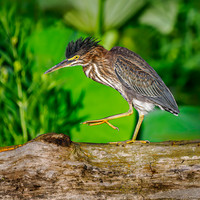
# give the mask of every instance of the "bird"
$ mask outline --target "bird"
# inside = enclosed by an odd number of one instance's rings
[[[83,122],[83,123],[91,126],[103,124],[105,123],[115,130],[119,128],[110,123],[111,120],[128,116],[133,115],[133,108],[135,108],[139,115],[137,124],[131,139],[123,142],[130,143],[135,142],[142,123],[145,115],[152,111],[156,105],[162,110],[168,111],[176,116],[180,113],[176,102],[171,92],[157,73],[145,60],[134,52],[124,47],[115,46],[109,50],[105,49],[97,38],[89,36],[85,38],[81,37],[75,41],[69,42],[65,52],[66,59],[46,71],[45,74],[52,72],[65,67],[82,66],[84,72],[87,77],[97,82],[110,87],[118,91],[128,103],[129,109],[127,112],[114,115],[96,120],[91,120]]]

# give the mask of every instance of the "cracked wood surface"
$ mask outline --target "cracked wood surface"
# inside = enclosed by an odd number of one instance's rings
[[[44,134],[22,146],[13,150],[0,153],[0,199],[99,199],[200,199],[200,141],[191,141],[169,142],[145,144],[138,143],[123,145],[97,144],[75,143],[71,142],[68,136],[61,134]]]

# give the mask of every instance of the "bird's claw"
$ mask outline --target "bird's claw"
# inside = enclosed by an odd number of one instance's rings
[[[100,119],[102,120],[96,120],[86,121],[81,124],[86,124],[90,126],[100,125],[101,124],[106,123],[107,124],[112,128],[116,130],[116,128],[119,132],[119,128],[111,124],[108,120],[104,119]]]
[[[109,142],[109,144],[121,145],[122,143],[122,145],[126,144],[135,143],[140,143],[144,144],[151,143],[147,140],[143,141],[144,140],[126,140],[128,141],[114,142]]]

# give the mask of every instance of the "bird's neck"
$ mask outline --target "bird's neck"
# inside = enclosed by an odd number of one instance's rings
[[[101,46],[98,46],[86,54],[85,59],[90,61],[83,65],[83,70],[86,76],[90,78],[92,78],[93,71],[98,69],[99,67],[106,66],[110,65],[110,62],[108,58],[108,52],[110,52],[103,47]]]
[[[111,55],[110,55],[108,50],[107,50],[102,47],[98,47],[98,52],[94,52],[94,53],[92,56],[91,62],[82,69],[87,77],[92,79],[95,81],[113,88],[115,88],[115,85],[111,79],[110,81],[110,77],[113,77],[115,80],[115,74],[113,74],[114,71],[112,67],[113,67],[112,63],[111,62],[112,59],[110,59]]]
[[[88,55],[90,58],[89,60],[91,61],[87,64],[93,63],[100,64],[98,63],[106,62],[107,60],[107,56],[109,51],[104,48],[105,47],[99,46],[97,47],[96,47],[89,52]]]

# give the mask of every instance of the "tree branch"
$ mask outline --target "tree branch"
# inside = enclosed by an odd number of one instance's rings
[[[70,141],[69,137],[63,134],[52,134],[54,133],[40,136],[20,147],[13,150],[0,153],[0,199],[160,199],[164,198],[177,199],[198,199],[200,196],[200,141],[186,141],[143,144],[138,143],[123,145],[97,144],[75,143]]]

